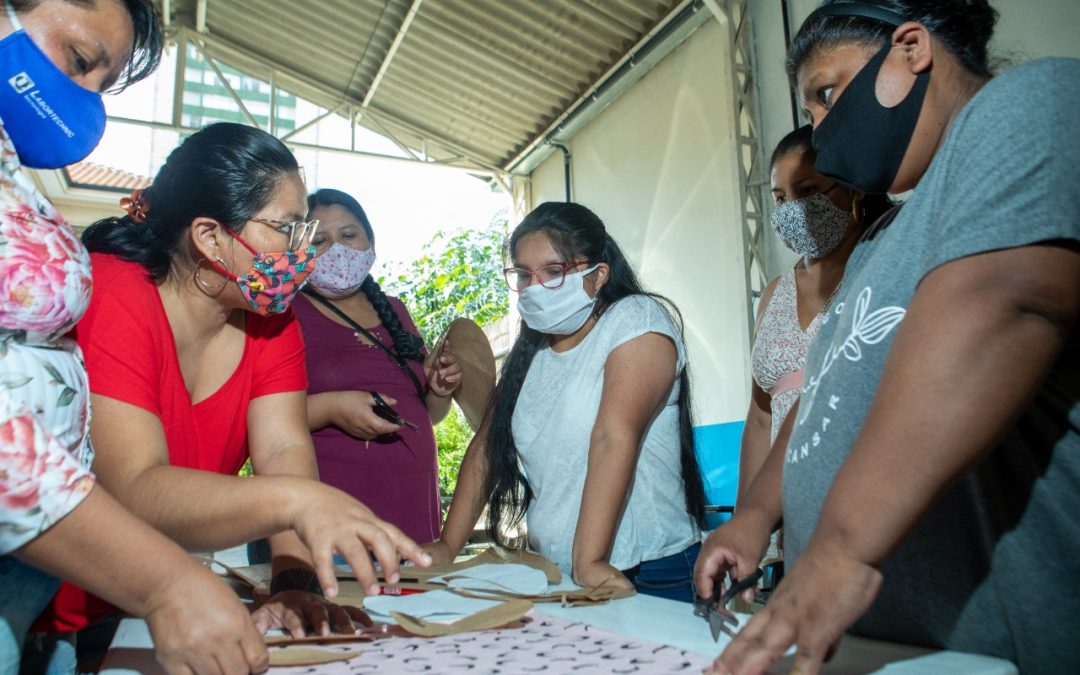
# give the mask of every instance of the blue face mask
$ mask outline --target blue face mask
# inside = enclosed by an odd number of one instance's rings
[[[96,147],[104,132],[106,115],[101,95],[83,88],[58,68],[24,31],[9,4],[5,2],[8,14],[15,31],[0,42],[0,118],[24,166],[41,169],[60,168],[82,160]]]

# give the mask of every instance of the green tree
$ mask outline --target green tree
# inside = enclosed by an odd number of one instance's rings
[[[410,264],[390,266],[379,282],[387,292],[399,297],[408,308],[426,344],[432,346],[450,322],[459,317],[470,318],[482,327],[506,316],[509,310],[509,299],[502,273],[503,264],[502,249],[506,234],[506,220],[502,215],[487,230],[463,230],[453,233],[439,232],[422,248],[422,256]],[[443,495],[452,495],[455,489],[460,465],[473,434],[463,415],[455,404],[448,415],[435,429],[438,452],[440,489]]]
[[[399,297],[409,309],[426,344],[431,346],[450,322],[457,317],[468,317],[482,327],[507,315],[509,310],[508,295],[502,276],[502,246],[506,235],[505,220],[485,230],[462,230],[455,233],[437,232],[431,241],[424,245],[422,257],[407,265],[393,265],[379,282],[389,292]]]

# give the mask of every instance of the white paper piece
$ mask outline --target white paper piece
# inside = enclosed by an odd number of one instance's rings
[[[428,582],[445,584],[449,587],[480,591],[492,591],[509,592],[524,595],[536,595],[546,593],[548,589],[547,579],[542,571],[522,564],[512,563],[501,563],[499,564],[484,564],[459,570],[442,576],[432,578]]]
[[[391,610],[417,617],[436,622],[452,622],[467,616],[500,604],[501,600],[486,600],[463,597],[449,591],[435,590],[422,593],[402,596],[382,595],[365,598],[363,610],[389,618]]]

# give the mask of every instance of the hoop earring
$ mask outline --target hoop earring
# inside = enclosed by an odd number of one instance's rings
[[[223,279],[219,285],[215,286],[208,283],[201,279],[201,264],[207,260],[204,258],[199,261],[195,271],[195,279],[199,285],[208,291],[213,292],[217,292],[224,288],[227,283],[228,279]],[[215,261],[219,263],[224,269],[228,270],[228,266],[220,257],[216,257]]]
[[[853,195],[851,211],[852,219],[855,225],[862,225],[865,212],[865,210],[859,208],[860,202],[860,197],[856,195]]]

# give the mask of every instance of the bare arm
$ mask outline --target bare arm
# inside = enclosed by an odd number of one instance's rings
[[[770,449],[770,443],[772,419],[771,396],[758,386],[756,381],[752,378],[749,408],[741,440],[737,494],[736,503],[741,501],[754,477],[765,461]],[[764,315],[778,282],[779,278],[771,281],[763,291],[757,308],[756,333],[760,328],[761,319]],[[761,337],[759,332],[755,341]]]
[[[325,392],[321,393],[307,396],[307,417],[309,430],[313,432],[332,425],[334,412],[334,398],[338,392]]]
[[[291,476],[318,481],[314,450],[306,421],[306,394],[300,391],[263,396],[252,400],[249,405],[247,419],[249,449],[254,475],[259,476]],[[310,554],[293,531],[287,530],[270,536],[274,572],[295,567],[310,567]]]
[[[484,486],[486,477],[486,461],[484,456],[488,434],[490,429],[490,409],[482,425],[468,446],[460,468],[457,485],[439,541],[429,549],[437,562],[450,562],[465,545],[485,506]]]
[[[868,417],[827,498],[815,538],[842,545],[870,564],[883,560],[936,498],[955,478],[987,454],[1025,408],[1053,365],[1075,327],[1080,307],[1080,250],[1043,244],[989,253],[954,261],[930,273],[921,284],[900,327]],[[878,513],[857,512],[864,506]]]
[[[14,553],[18,558],[57,576],[68,579],[149,622],[159,660],[170,673],[212,672],[234,673],[261,672],[268,666],[266,649],[246,610],[226,585],[167,538],[129,513],[98,486],[68,515]]]
[[[752,481],[763,465],[769,452],[772,419],[771,408],[771,397],[753,381],[751,388],[750,404],[740,444],[738,487],[736,504],[740,504],[749,488]]]
[[[1035,245],[969,256],[943,265],[924,277],[899,328],[868,416],[828,495],[811,542],[769,603],[720,658],[727,668],[757,672],[794,642],[799,646],[795,666],[812,673],[846,627],[865,612],[880,589],[881,575],[877,568],[948,485],[987,454],[1026,407],[1075,330],[1080,306],[1080,252],[1073,246]]]
[[[269,477],[242,478],[170,465],[164,430],[158,417],[142,408],[108,397],[92,394],[91,399],[94,412],[90,435],[96,452],[94,466],[99,482],[127,508],[188,550],[217,551],[288,529],[292,479]],[[272,493],[276,499],[266,499]]]
[[[760,564],[769,541],[769,536],[780,524],[782,517],[782,474],[787,448],[799,404],[797,400],[779,430],[775,441],[764,462],[740,499],[733,517],[710,534],[704,543],[695,564],[694,579],[699,596],[705,598],[712,597],[715,583],[722,583],[725,575],[740,579],[752,573]],[[752,600],[754,589],[748,589],[743,596],[748,602]]]
[[[573,546],[574,580],[587,586],[598,584],[615,571],[607,562],[634,473],[642,440],[648,427],[664,405],[673,385],[677,361],[677,350],[671,338],[657,333],[647,333],[618,346],[607,358],[604,370],[604,383],[598,415],[591,434],[587,471]]]
[[[445,340],[439,353],[430,355],[424,368],[428,386],[425,403],[430,418],[433,425],[442,421],[449,412],[452,394],[460,384],[463,374],[456,356],[452,351],[449,339]]]
[[[308,550],[326,596],[334,597],[338,587],[331,560],[334,551],[345,555],[364,588],[373,593],[377,584],[367,549],[376,555],[388,580],[394,583],[401,556],[426,566],[418,546],[395,527],[376,518],[371,511],[345,493],[314,481],[315,467],[309,439],[304,441],[306,426],[302,391],[266,396],[253,400],[248,419],[255,424],[248,436],[256,471],[274,471],[282,473],[244,478],[170,466],[164,433],[158,418],[148,411],[104,396],[92,396],[95,411],[90,433],[97,452],[95,466],[99,481],[135,513],[186,548],[194,550],[217,550],[292,529]],[[297,561],[306,557],[287,537],[274,539],[275,556],[290,555]]]

